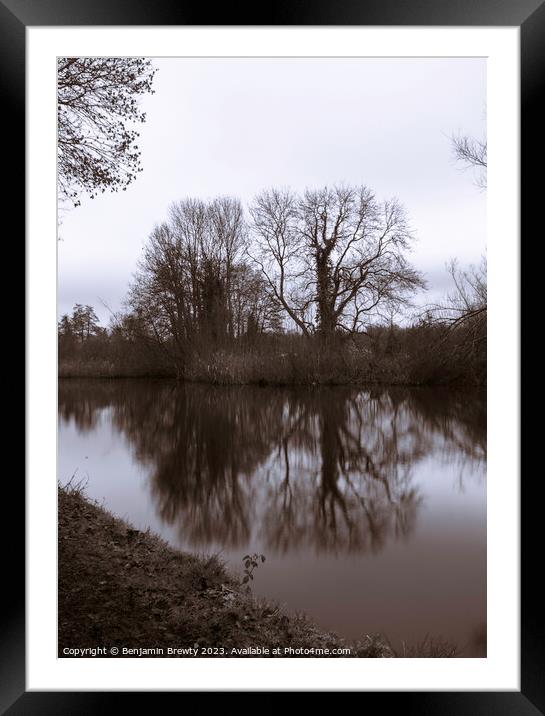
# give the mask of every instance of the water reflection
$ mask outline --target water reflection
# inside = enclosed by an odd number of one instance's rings
[[[445,390],[321,388],[293,389],[240,387],[223,388],[201,385],[178,385],[164,381],[65,381],[59,383],[59,411],[62,421],[73,421],[80,432],[93,431],[100,416],[107,412],[115,428],[126,437],[137,460],[149,467],[151,495],[161,519],[179,531],[180,541],[197,548],[215,544],[234,549],[259,541],[268,554],[282,554],[301,549],[322,553],[378,553],[388,542],[410,539],[426,500],[415,477],[415,466],[431,457],[456,465],[457,489],[464,489],[464,479],[483,478],[486,453],[486,405],[484,392],[476,394]]]

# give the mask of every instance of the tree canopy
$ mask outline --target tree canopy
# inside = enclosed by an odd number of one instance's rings
[[[143,58],[66,58],[58,58],[57,88],[58,108],[58,181],[60,198],[78,205],[82,193],[88,192],[92,198],[99,192],[125,190],[141,170],[140,151],[136,141],[139,134],[131,125],[145,121],[145,113],[140,110],[138,100],[140,96],[153,91],[152,84],[155,72],[150,61]]]
[[[254,243],[252,257],[260,269],[271,292],[287,314],[304,334],[318,333],[325,337],[340,331],[351,333],[364,329],[371,315],[384,305],[399,306],[405,303],[412,292],[424,286],[423,278],[408,262],[405,255],[410,249],[413,238],[404,209],[397,200],[379,202],[368,187],[337,186],[305,191],[301,196],[287,190],[270,189],[257,196],[250,208]]]

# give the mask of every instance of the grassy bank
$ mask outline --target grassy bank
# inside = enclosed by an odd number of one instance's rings
[[[486,344],[482,341],[477,350],[465,334],[435,327],[399,328],[375,328],[367,335],[339,337],[327,344],[295,334],[264,334],[252,340],[237,340],[216,346],[195,344],[185,360],[184,379],[188,381],[230,385],[252,384],[269,385],[339,385],[373,383],[404,385],[484,385],[486,381]],[[176,371],[165,354],[159,354],[144,346],[117,344],[115,352],[107,343],[91,343],[69,356],[60,351],[59,377],[176,377]]]
[[[285,653],[284,648],[330,650],[322,654],[304,654],[310,656],[392,657],[396,655],[380,636],[363,636],[360,642],[348,644],[334,634],[324,632],[303,616],[287,615],[277,605],[253,598],[239,578],[228,574],[216,557],[206,558],[175,551],[153,534],[136,530],[95,503],[88,501],[78,489],[59,488],[59,656],[85,655],[64,650],[106,648],[106,656],[112,656],[110,648],[124,649],[163,649],[164,653],[149,653],[145,655],[160,657],[182,655],[167,652],[168,648],[196,648],[199,656],[255,656],[255,653],[233,653],[235,649],[266,648],[270,656],[303,656],[295,652]],[[201,648],[225,648],[225,653],[201,654]],[[349,647],[351,653],[333,654],[332,650]]]

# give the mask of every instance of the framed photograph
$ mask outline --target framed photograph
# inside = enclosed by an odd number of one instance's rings
[[[1,704],[7,713],[95,713],[110,699],[188,691],[357,691],[419,713],[545,713],[543,627],[535,565],[539,562],[535,487],[521,482],[519,355],[521,226],[528,234],[539,203],[536,183],[520,180],[539,156],[541,115],[536,107],[544,78],[544,2],[431,2],[272,8],[268,18],[238,9],[208,25],[202,10],[165,3],[77,3],[2,1],[0,63],[14,158],[9,191],[22,206],[24,172],[26,231],[26,487],[12,487],[26,525],[10,537],[13,582],[3,620]]]

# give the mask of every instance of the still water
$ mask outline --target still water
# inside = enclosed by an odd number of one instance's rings
[[[87,494],[140,529],[150,528],[176,547],[202,554],[219,553],[231,571],[241,573],[243,554],[261,552],[267,559],[255,572],[254,594],[280,602],[289,611],[305,611],[317,624],[353,640],[367,633],[384,632],[396,648],[421,641],[427,635],[456,642],[464,657],[486,655],[486,392],[439,389],[314,387],[305,389],[179,385],[164,380],[60,380],[59,391],[59,481],[65,484],[76,471],[78,479],[87,479]]]

